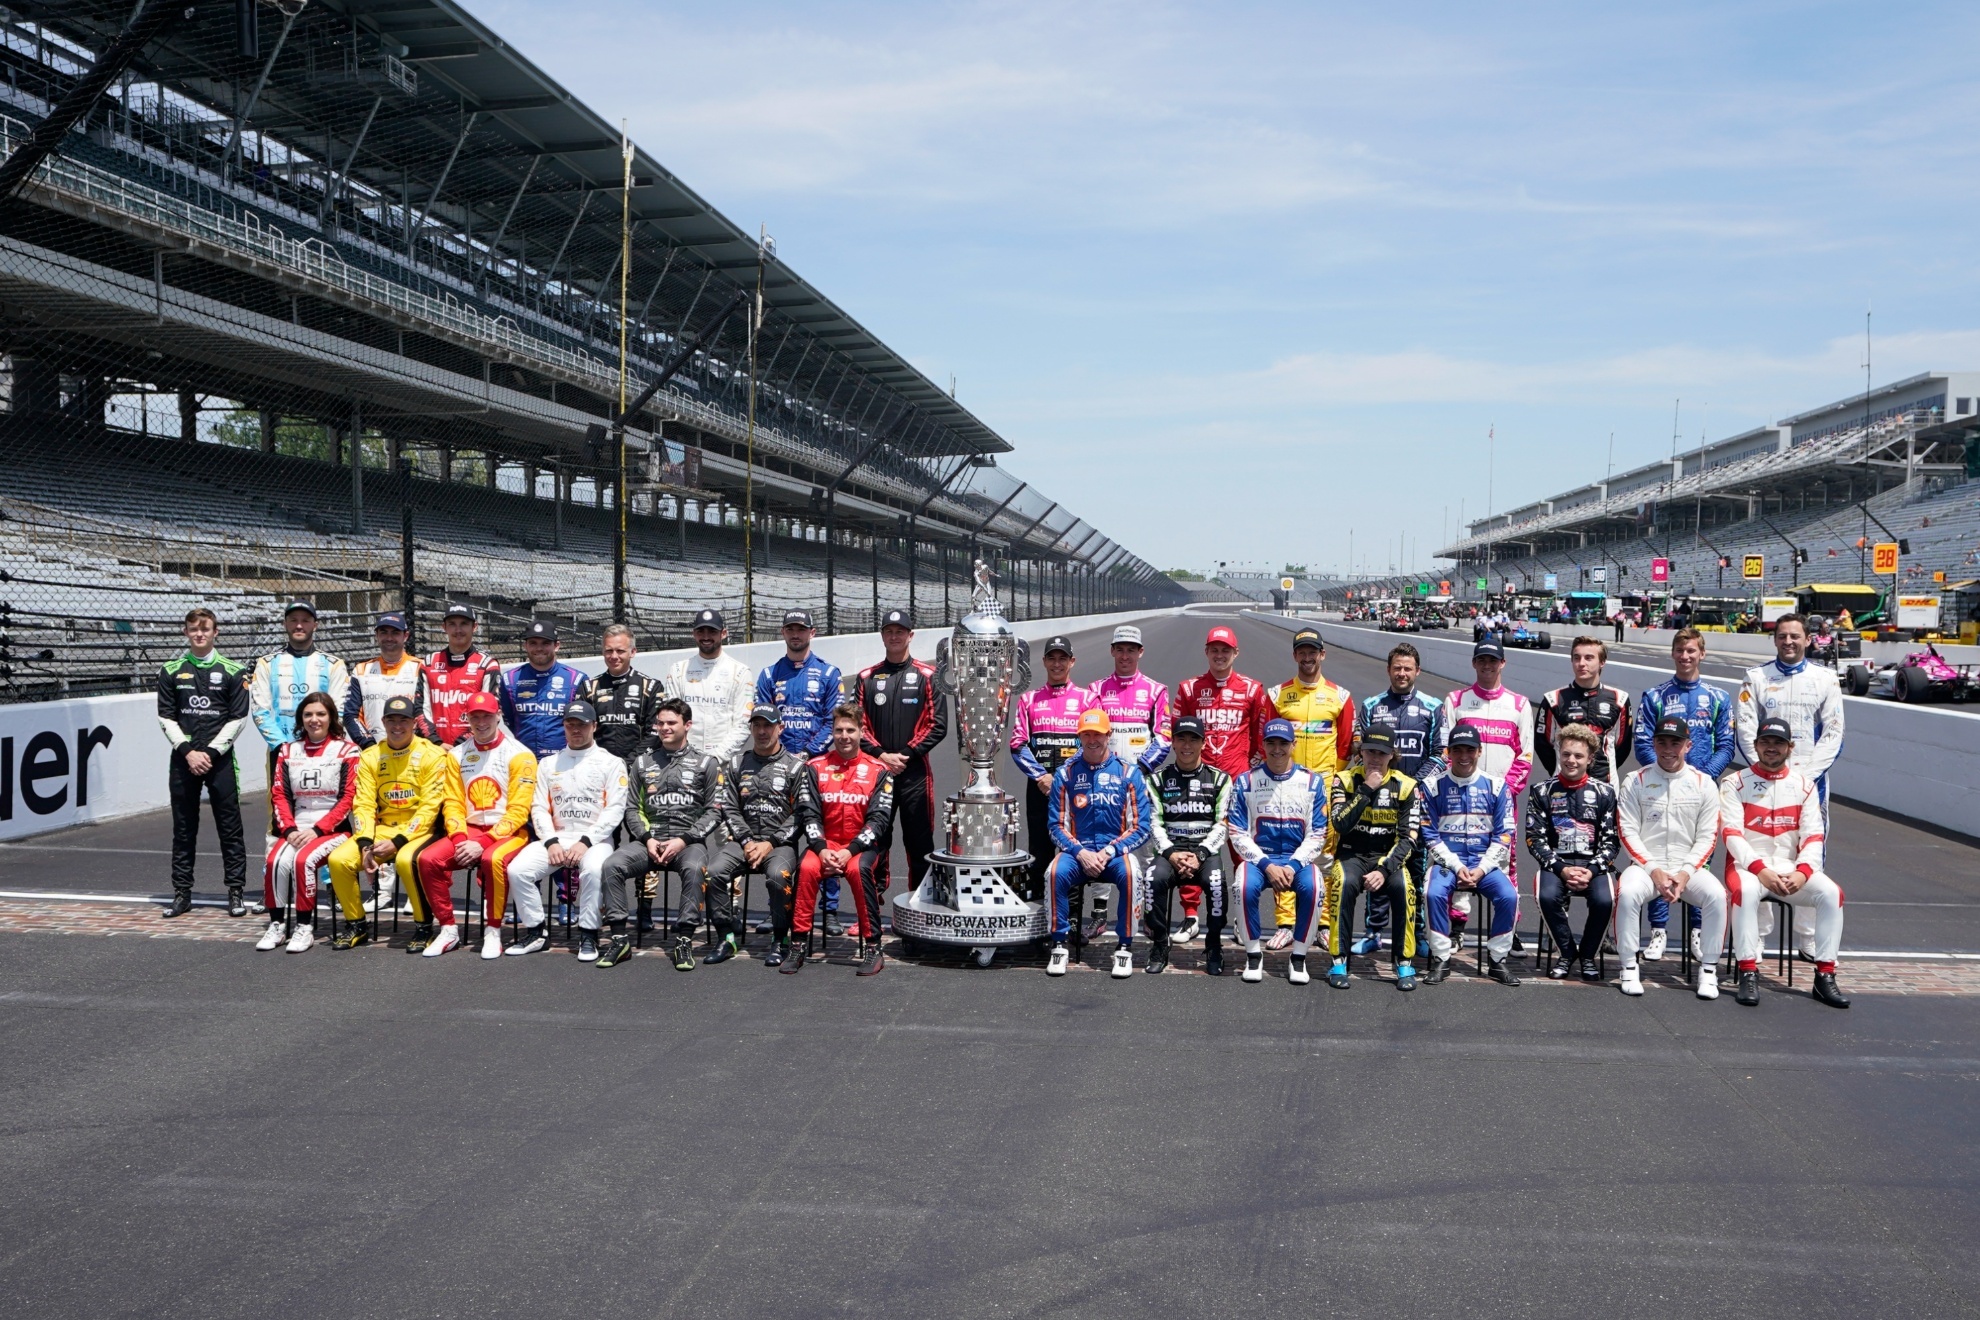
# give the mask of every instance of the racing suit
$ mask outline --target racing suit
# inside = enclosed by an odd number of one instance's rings
[[[830,750],[832,713],[843,700],[842,671],[809,652],[802,664],[794,664],[787,653],[762,671],[756,681],[754,702],[776,705],[782,714],[781,737],[784,749],[807,759],[821,756]],[[823,909],[829,913],[838,913],[840,905],[839,877],[827,877],[823,887]],[[809,930],[809,915],[804,929]]]
[[[849,851],[845,867],[858,914],[858,934],[862,941],[879,941],[881,899],[888,885],[895,778],[878,759],[862,752],[846,759],[830,752],[812,759],[808,764],[819,795],[820,815],[813,847],[800,858],[795,911],[792,915],[792,939],[809,937],[823,875],[823,849]]]
[[[1134,853],[1150,840],[1153,809],[1143,772],[1112,752],[1097,766],[1081,755],[1069,761],[1055,774],[1048,826],[1058,852],[1051,871],[1054,899],[1053,943],[1064,944],[1070,935],[1072,891],[1076,885],[1105,883],[1121,890],[1115,925],[1120,948],[1132,948],[1133,918],[1141,911],[1140,868]],[[1076,856],[1082,849],[1099,852],[1106,860],[1098,875],[1087,876]],[[1159,688],[1162,707],[1166,709],[1166,688]]]
[[[531,817],[534,840],[517,852],[508,869],[510,890],[515,902],[519,926],[526,930],[543,926],[546,918],[540,885],[552,874],[548,846],[582,843],[586,848],[576,865],[578,927],[596,933],[606,866],[626,850],[610,851],[610,838],[623,819],[630,825],[626,764],[595,743],[580,749],[566,747],[539,757]]]
[[[801,856],[822,840],[817,782],[803,758],[780,749],[767,759],[751,748],[746,749],[729,765],[721,809],[727,840],[707,866],[710,891],[730,894],[732,885],[752,871],[742,845],[746,842],[769,842],[772,850],[757,869],[764,877],[775,941],[788,940],[791,930],[793,891]]]
[[[1635,757],[1642,766],[1655,765],[1654,728],[1665,713],[1679,714],[1687,721],[1691,736],[1685,760],[1715,782],[1730,765],[1735,748],[1731,701],[1725,691],[1700,680],[1686,681],[1673,677],[1640,694],[1633,735]],[[1669,904],[1660,896],[1653,896],[1647,908],[1649,923],[1659,931],[1668,927]]]
[[[1294,870],[1294,953],[1305,953],[1320,912],[1316,863],[1322,856],[1327,838],[1327,790],[1324,776],[1296,763],[1282,776],[1275,776],[1266,765],[1253,768],[1234,785],[1228,821],[1231,843],[1241,862],[1240,934],[1250,952],[1259,951],[1261,936],[1259,897],[1269,883],[1263,869],[1269,864],[1288,866]]]
[[[360,923],[365,915],[358,891],[364,850],[383,837],[397,848],[392,861],[379,863],[374,884],[378,899],[389,899],[396,886],[403,889],[413,906],[415,920],[424,927],[430,919],[419,880],[420,858],[431,847],[451,858],[452,842],[439,823],[448,795],[458,791],[454,761],[447,750],[415,735],[402,750],[380,741],[364,749],[358,762],[349,838],[327,859],[333,887],[347,919]]]
[[[1817,787],[1826,832],[1829,796],[1828,774],[1840,752],[1844,737],[1844,706],[1835,670],[1805,660],[1790,669],[1775,660],[1747,671],[1736,705],[1736,738],[1741,757],[1750,764],[1756,763],[1754,740],[1760,719],[1774,717],[1785,719],[1795,738],[1788,763],[1808,777]]]
[[[424,667],[411,655],[402,655],[400,660],[388,668],[383,660],[376,658],[360,662],[350,670],[342,711],[345,735],[362,747],[367,748],[383,740],[382,710],[386,701],[395,696],[404,696],[412,702],[417,716],[416,728],[422,735],[429,731],[427,692]]]
[[[471,736],[452,745],[449,753],[455,763],[455,776],[442,812],[442,822],[453,848],[432,848],[422,855],[418,879],[438,924],[453,925],[452,876],[455,869],[454,848],[471,841],[482,848],[476,868],[482,883],[485,926],[498,930],[503,923],[509,890],[509,872],[514,859],[530,841],[526,827],[535,799],[538,759],[505,729],[499,729],[495,741],[485,746]]]
[[[907,761],[895,775],[895,809],[907,853],[910,889],[918,889],[929,865],[929,856],[935,849],[935,811],[929,754],[947,734],[947,702],[933,687],[933,666],[911,657],[898,664],[886,660],[862,670],[856,679],[855,696],[863,715],[861,746],[864,753],[877,757],[884,753],[905,755]]]
[[[1508,958],[1518,917],[1518,892],[1508,873],[1514,847],[1514,816],[1510,794],[1500,782],[1480,771],[1465,779],[1446,768],[1423,787],[1422,839],[1430,863],[1425,891],[1432,958],[1447,961],[1454,951],[1450,919],[1451,900],[1460,889],[1459,867],[1471,867],[1482,872],[1473,887],[1489,901],[1493,913],[1486,940],[1488,955],[1496,962]]]
[[[1421,804],[1416,781],[1391,767],[1377,786],[1371,788],[1359,766],[1336,773],[1329,781],[1328,823],[1335,860],[1326,877],[1330,957],[1345,964],[1351,947],[1355,908],[1370,870],[1383,873],[1381,888],[1392,911],[1403,915],[1397,937],[1392,942],[1392,956],[1397,969],[1414,962],[1416,937],[1415,893],[1406,864],[1415,849],[1420,827]]]
[[[525,661],[504,673],[498,692],[504,722],[521,743],[541,761],[551,753],[566,747],[562,716],[587,676],[569,665],[555,661],[548,670],[539,670]]]
[[[1186,771],[1173,762],[1158,771],[1149,787],[1152,811],[1151,830],[1154,855],[1148,870],[1149,903],[1145,924],[1154,947],[1160,950],[1169,946],[1168,899],[1170,889],[1208,894],[1209,906],[1205,948],[1220,956],[1230,867],[1226,863],[1227,821],[1234,781],[1230,775],[1205,759],[1195,769]],[[1182,881],[1174,864],[1178,855],[1188,853],[1197,859],[1197,867],[1189,882]]]
[[[1453,690],[1444,701],[1444,722],[1447,735],[1463,722],[1470,722],[1478,729],[1483,745],[1478,769],[1506,787],[1515,837],[1519,832],[1522,799],[1533,769],[1533,710],[1527,698],[1504,687],[1488,691],[1475,684]],[[1466,917],[1469,911],[1469,896],[1461,889],[1453,897],[1455,915]],[[1517,851],[1507,858],[1506,869],[1509,877],[1517,884]]]
[[[1233,671],[1221,684],[1209,671],[1182,683],[1176,691],[1175,717],[1195,716],[1203,723],[1205,734],[1203,759],[1235,780],[1264,759],[1263,728],[1277,713],[1263,683]],[[1201,888],[1187,883],[1179,889],[1185,918],[1195,918],[1201,901]]]
[[[276,836],[266,855],[264,870],[264,908],[277,915],[292,902],[299,922],[311,919],[315,908],[318,869],[348,837],[350,810],[356,789],[359,748],[344,739],[329,739],[314,745],[300,739],[281,745],[269,786]],[[288,836],[299,828],[313,835],[300,848],[290,842]]]
[[[1525,828],[1526,845],[1540,868],[1535,892],[1562,959],[1595,959],[1614,910],[1614,863],[1620,848],[1617,823],[1617,795],[1613,785],[1586,775],[1572,782],[1561,776],[1531,785]],[[1587,910],[1581,940],[1577,944],[1568,921],[1568,904],[1577,893],[1586,900]],[[1592,875],[1585,889],[1571,891],[1561,873],[1565,868],[1586,867]]]
[[[615,676],[606,671],[586,677],[578,686],[576,698],[593,703],[598,715],[595,739],[600,746],[629,765],[650,736],[656,711],[663,694],[661,681],[630,668],[625,674]],[[693,728],[690,724],[690,747],[693,742]]]
[[[273,785],[278,751],[298,736],[294,723],[295,710],[303,697],[315,691],[325,691],[341,713],[349,682],[349,673],[343,661],[313,647],[301,656],[287,646],[255,661],[249,688],[251,718],[266,747],[268,778]],[[274,829],[273,803],[271,799],[271,834]]]
[[[1725,889],[1709,868],[1718,838],[1721,801],[1717,785],[1701,771],[1688,764],[1669,774],[1653,763],[1624,777],[1619,797],[1619,836],[1630,863],[1618,878],[1616,945],[1624,967],[1636,963],[1643,912],[1656,893],[1652,870],[1687,876],[1680,896],[1702,914],[1702,945],[1708,963],[1716,962],[1724,943],[1727,904]]]
[[[1756,970],[1761,948],[1760,911],[1766,898],[1772,896],[1814,917],[1812,941],[1806,945],[1820,972],[1833,974],[1842,936],[1844,893],[1822,870],[1825,853],[1820,790],[1805,772],[1790,766],[1774,773],[1752,765],[1728,775],[1720,783],[1721,821],[1727,852],[1726,886],[1732,913],[1735,956],[1740,972]],[[1784,876],[1797,871],[1805,881],[1792,895],[1773,895],[1757,878],[1764,869]]]
[[[1422,786],[1443,769],[1447,738],[1442,702],[1413,688],[1407,695],[1388,690],[1360,701],[1355,708],[1355,736],[1374,726],[1388,729],[1393,740],[1392,767],[1417,782],[1421,801]],[[1416,889],[1419,924],[1424,918],[1422,896],[1427,870],[1425,843],[1420,833],[1406,865]],[[1386,891],[1379,891],[1370,898],[1366,925],[1370,934],[1390,928]],[[1423,931],[1418,929],[1417,938],[1421,944]]]
[[[709,661],[696,654],[672,664],[663,681],[664,694],[687,701],[694,715],[689,734],[689,747],[729,765],[750,747],[749,716],[755,700],[756,676],[743,662],[722,654]]]
[[[1079,717],[1096,704],[1090,689],[1069,683],[1057,686],[1045,685],[1019,698],[1009,744],[1014,763],[1027,782],[1026,807],[1032,883],[1036,893],[1043,894],[1045,878],[1056,852],[1049,832],[1050,788],[1040,788],[1036,780],[1053,776],[1065,763],[1080,754],[1077,731]]]
[[[1322,676],[1315,685],[1304,685],[1297,676],[1271,689],[1269,694],[1278,716],[1288,719],[1295,727],[1294,762],[1318,773],[1323,812],[1328,780],[1351,760],[1354,744],[1355,705],[1350,692]],[[1276,925],[1285,927],[1297,925],[1295,894],[1281,891],[1274,897]]]
[[[1137,767],[1146,778],[1168,757],[1171,720],[1168,687],[1138,672],[1127,679],[1112,673],[1091,688],[1094,702],[1109,715],[1112,730],[1110,751],[1125,765]]]
[[[708,883],[709,849],[717,842],[727,787],[727,768],[713,758],[684,747],[676,753],[652,739],[622,774],[621,784],[630,779],[630,801],[621,808],[627,841],[600,862],[606,917],[618,930],[635,906],[628,882],[641,879],[637,908],[648,910],[665,874],[674,874],[680,886],[673,927],[675,935],[692,935],[702,917],[705,897],[709,920],[717,936],[741,934],[727,887],[713,893]],[[672,838],[681,838],[686,846],[667,863],[656,863],[647,848],[648,840],[663,844]],[[597,929],[596,897],[580,925]],[[607,828],[590,836],[603,842],[612,832]]]
[[[1559,732],[1570,724],[1582,724],[1598,734],[1601,742],[1587,773],[1620,789],[1621,765],[1631,752],[1629,699],[1621,689],[1599,684],[1592,688],[1571,684],[1545,694],[1534,705],[1536,720],[1534,752],[1542,768],[1551,775],[1556,769]]]
[[[245,890],[246,854],[234,744],[250,716],[251,706],[244,667],[212,650],[203,659],[188,652],[161,668],[156,685],[156,715],[171,747],[168,786],[173,820],[171,875],[174,894],[190,894],[194,879],[200,798],[203,789],[210,801],[221,852],[226,886],[231,893]],[[205,774],[195,774],[187,764],[189,752],[208,752],[211,762]]]
[[[465,706],[470,698],[480,692],[498,693],[502,677],[499,661],[479,649],[458,655],[443,647],[431,655],[423,665],[430,737],[443,746],[452,747],[470,735]]]

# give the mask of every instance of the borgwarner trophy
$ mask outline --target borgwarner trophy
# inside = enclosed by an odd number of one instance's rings
[[[938,645],[934,682],[938,692],[954,700],[959,746],[970,773],[966,786],[945,801],[946,847],[933,853],[922,885],[893,899],[893,928],[905,940],[972,947],[979,965],[988,966],[997,948],[1039,940],[1048,932],[1048,905],[1022,897],[1032,858],[1020,845],[1020,804],[996,783],[995,765],[1007,751],[1007,734],[1016,699],[1030,681],[1029,648],[1004,617],[986,564],[976,563],[973,608]]]

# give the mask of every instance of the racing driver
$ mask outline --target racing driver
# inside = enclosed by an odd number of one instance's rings
[[[832,714],[830,750],[808,762],[820,802],[820,816],[808,839],[809,847],[800,860],[790,948],[778,969],[783,975],[799,972],[804,967],[820,886],[829,876],[849,879],[857,911],[860,944],[858,976],[871,976],[884,968],[880,944],[880,905],[887,885],[894,797],[894,777],[881,760],[861,750],[865,716],[859,704],[847,702]]]
[[[1228,820],[1231,843],[1241,862],[1240,932],[1246,947],[1246,965],[1241,979],[1248,983],[1262,982],[1264,957],[1259,912],[1260,893],[1268,886],[1277,894],[1292,893],[1296,906],[1288,978],[1293,985],[1309,983],[1306,955],[1319,911],[1316,864],[1322,857],[1327,837],[1327,788],[1320,774],[1294,762],[1295,726],[1285,718],[1274,718],[1265,728],[1265,762],[1251,770],[1235,785]]]
[[[1072,682],[1075,659],[1072,643],[1066,636],[1054,636],[1046,643],[1042,662],[1047,682],[1018,700],[1009,746],[1016,767],[1029,783],[1026,799],[1028,847],[1033,860],[1031,875],[1035,893],[1043,894],[1046,874],[1055,853],[1048,822],[1052,778],[1061,767],[1079,754],[1078,725],[1081,715],[1096,706],[1091,691]]]
[[[1210,629],[1204,645],[1208,671],[1183,682],[1176,691],[1175,716],[1197,718],[1203,729],[1202,759],[1235,781],[1264,759],[1263,727],[1276,713],[1264,684],[1234,671],[1239,649],[1235,631],[1220,624]],[[1200,886],[1186,881],[1179,890],[1184,916],[1184,926],[1174,934],[1175,943],[1189,943],[1198,931],[1198,914],[1202,893]]]
[[[1070,761],[1055,775],[1049,822],[1057,853],[1052,869],[1054,923],[1047,975],[1064,975],[1068,969],[1072,890],[1077,884],[1108,884],[1120,889],[1120,906],[1116,920],[1117,942],[1110,974],[1119,980],[1132,973],[1132,919],[1140,911],[1139,868],[1135,854],[1150,838],[1153,809],[1141,770],[1113,751],[1114,731],[1107,711],[1095,708],[1082,715],[1079,726],[1080,756]]]
[[[1637,958],[1643,912],[1652,896],[1689,902],[1703,913],[1701,948],[1710,955],[1699,959],[1697,997],[1710,1000],[1718,996],[1717,958],[1723,946],[1727,908],[1725,889],[1709,868],[1718,841],[1721,803],[1718,785],[1686,761],[1691,728],[1683,716],[1674,712],[1661,717],[1651,733],[1656,762],[1625,776],[1619,796],[1619,834],[1630,863],[1618,878],[1616,944],[1622,967],[1618,986],[1626,996],[1644,993]]]
[[[1171,717],[1168,687],[1142,674],[1139,667],[1144,647],[1140,628],[1134,625],[1120,625],[1114,629],[1109,649],[1115,670],[1092,688],[1095,704],[1107,714],[1111,730],[1111,750],[1123,765],[1140,770],[1145,790],[1147,780],[1167,757]],[[1097,939],[1107,926],[1107,891],[1102,887],[1093,899],[1092,915],[1085,929],[1086,939]]]
[[[469,867],[480,874],[484,904],[483,959],[502,956],[502,927],[509,889],[508,866],[529,841],[527,825],[535,798],[537,759],[501,724],[499,699],[491,692],[479,691],[467,698],[464,716],[469,735],[450,748],[456,769],[443,808],[443,823],[454,847],[429,849],[420,857],[420,884],[441,928],[426,949],[427,956],[440,956],[460,942],[453,922],[452,871]]]
[[[1304,627],[1293,635],[1292,646],[1296,667],[1295,678],[1270,690],[1277,716],[1289,722],[1295,732],[1292,760],[1318,776],[1323,814],[1327,783],[1346,765],[1354,745],[1355,706],[1350,691],[1326,679],[1322,672],[1326,647],[1318,630]],[[1296,891],[1274,885],[1276,928],[1267,947],[1276,951],[1294,942],[1296,928],[1305,929],[1297,919]]]

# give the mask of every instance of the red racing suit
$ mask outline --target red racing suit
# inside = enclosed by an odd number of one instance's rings
[[[878,941],[880,898],[886,887],[894,798],[894,777],[877,758],[862,752],[848,759],[829,752],[808,762],[817,784],[822,814],[801,860],[792,929],[794,937],[808,936],[824,876],[821,849],[850,850],[845,876],[857,904],[860,938]]]
[[[358,746],[338,738],[312,746],[299,739],[283,745],[277,754],[270,782],[271,807],[277,835],[267,855],[264,871],[265,909],[274,914],[287,905],[291,885],[299,919],[314,911],[317,872],[339,844],[349,837],[349,818],[357,782]],[[300,827],[316,836],[298,849],[289,844],[288,836]]]
[[[457,656],[443,648],[429,657],[423,665],[426,688],[427,713],[431,738],[440,745],[450,747],[469,735],[465,706],[474,693],[485,691],[499,694],[502,667],[494,657],[477,650]]]
[[[1209,672],[1184,681],[1177,689],[1174,717],[1194,716],[1204,724],[1205,733],[1204,760],[1237,781],[1264,758],[1264,726],[1279,714],[1265,685],[1234,671],[1221,683]],[[1203,892],[1198,885],[1184,885],[1178,888],[1186,918],[1196,916]]]

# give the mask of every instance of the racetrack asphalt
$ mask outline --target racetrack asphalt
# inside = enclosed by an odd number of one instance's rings
[[[392,948],[258,955],[237,942],[1,934],[0,1313],[27,1315],[1044,1315],[1466,1314],[1560,1316],[1980,1314],[1971,1242],[1980,1236],[1980,1023],[1968,999],[1861,995],[1846,1014],[1772,988],[1756,1010],[1660,987],[1632,1002],[1610,988],[1453,982],[1405,996],[1369,977],[1346,992],[1196,976],[1048,978],[1014,961],[982,971],[898,961],[872,980],[830,964],[776,977],[751,958],[681,976],[656,957],[602,975],[565,954],[502,960],[409,958]],[[1970,849],[1863,815],[1862,869],[1839,850],[1854,946],[1915,927],[1943,946],[1951,908],[1882,923],[1864,897],[1970,892]],[[114,866],[140,888],[159,888],[164,835],[157,817],[66,835],[139,853],[0,851],[3,888]],[[1197,668],[1203,616],[1150,623],[1148,671],[1172,682]],[[1272,679],[1290,672],[1284,632],[1243,620],[1243,669]],[[1381,683],[1376,664],[1335,649],[1327,672],[1361,692]],[[1078,637],[1083,680],[1106,672],[1104,637]],[[1859,825],[1838,815],[1839,849]]]

